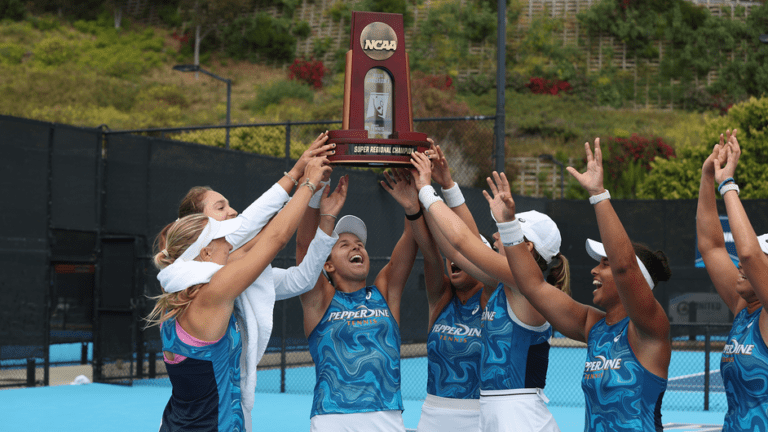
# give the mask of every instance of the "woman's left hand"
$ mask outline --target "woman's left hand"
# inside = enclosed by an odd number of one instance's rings
[[[726,144],[712,154],[716,157],[714,165],[715,173],[715,179],[718,183],[722,183],[726,179],[734,177],[736,168],[741,154],[740,146],[736,137],[737,131],[735,128],[732,132],[729,129],[726,133]]]
[[[488,176],[487,181],[493,195],[493,198],[487,191],[483,190],[483,194],[489,204],[493,216],[497,222],[508,222],[514,220],[515,216],[515,204],[511,194],[508,180],[503,172],[500,174],[495,171],[492,173],[493,179]]]
[[[431,185],[432,166],[429,157],[420,152],[415,152],[411,154],[411,163],[415,169],[411,169],[411,171],[417,191],[420,191],[424,186]]]
[[[594,142],[594,155],[591,149],[589,143],[585,143],[585,150],[587,162],[587,169],[584,173],[580,173],[573,167],[567,167],[568,172],[572,175],[591,196],[597,195],[604,192],[603,179],[602,154],[600,146],[600,139],[596,138]]]
[[[328,131],[321,133],[302,155],[291,170],[291,174],[297,179],[304,175],[304,171],[307,165],[313,158],[330,156],[335,154],[335,144],[326,144],[328,137]],[[322,179],[326,181],[330,178],[327,177]]]
[[[404,209],[407,214],[414,214],[418,213],[420,206],[418,197],[418,193],[411,179],[411,174],[407,169],[399,168],[394,168],[390,171],[384,173],[386,180],[379,182],[382,186]]]
[[[345,175],[340,178],[336,187],[332,194],[329,195],[330,185],[324,190],[321,198],[319,211],[321,215],[324,214],[329,214],[337,217],[346,200],[349,182],[349,175]]]

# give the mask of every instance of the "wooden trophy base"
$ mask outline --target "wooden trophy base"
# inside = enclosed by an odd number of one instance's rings
[[[389,138],[368,139],[368,130],[335,130],[328,133],[329,138],[327,143],[336,143],[335,155],[327,157],[332,165],[371,167],[398,167],[411,166],[411,152],[423,152],[429,148],[430,144],[427,140],[427,134],[416,132],[394,132]]]

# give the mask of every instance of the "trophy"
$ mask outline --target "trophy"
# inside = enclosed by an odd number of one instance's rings
[[[363,12],[352,12],[350,49],[346,56],[342,130],[329,131],[328,143],[336,143],[336,153],[328,158],[333,165],[360,166],[410,166],[410,154],[416,151],[423,152],[429,148],[426,134],[413,131],[412,109],[410,93],[410,79],[408,55],[405,51],[403,17],[399,14]]]

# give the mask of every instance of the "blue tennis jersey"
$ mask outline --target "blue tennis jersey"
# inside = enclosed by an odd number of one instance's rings
[[[356,413],[403,409],[400,387],[400,335],[399,328],[383,296],[374,285],[351,293],[336,291],[332,300],[322,319],[309,336],[309,350],[315,364],[316,380],[311,415]]]
[[[545,388],[549,354],[549,340],[552,335],[552,330],[549,323],[536,327],[525,325],[509,310],[504,284],[500,284],[489,299],[481,319],[482,331],[481,390],[502,390],[528,388]]]
[[[241,403],[240,376],[240,359],[242,344],[234,313],[229,322],[225,335],[216,343],[200,347],[191,346],[181,341],[177,335],[175,322],[172,318],[161,325],[161,334],[163,350],[189,357],[179,363],[165,365],[172,385],[172,395],[164,411],[160,431],[238,432],[244,430],[244,418]]]
[[[427,393],[440,397],[460,399],[478,399],[480,386],[479,373],[482,346],[480,301],[482,289],[462,304],[456,294],[441,312],[428,335],[427,345],[428,361],[428,372]]]
[[[629,316],[613,325],[607,325],[604,318],[594,325],[588,335],[587,355],[582,383],[586,403],[585,420],[585,431],[617,431],[626,432],[649,431],[662,431],[661,416],[661,403],[668,381],[651,373],[642,366],[634,354],[629,344],[627,333]]]
[[[752,313],[748,313],[747,308],[742,309],[736,316],[726,345],[723,351],[720,367],[728,403],[728,409],[724,420],[723,431],[768,431],[768,349],[761,335],[759,324],[759,318],[763,308],[761,307]]]

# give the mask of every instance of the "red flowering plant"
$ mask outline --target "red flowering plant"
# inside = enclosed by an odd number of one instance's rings
[[[573,87],[567,81],[557,80],[550,80],[538,77],[531,77],[528,84],[524,84],[535,94],[544,94],[559,95],[560,92],[569,92]]]
[[[322,89],[322,80],[327,70],[321,60],[315,60],[311,57],[308,61],[302,58],[297,58],[289,68],[289,79],[293,80],[297,80],[305,82],[316,89]]]
[[[659,137],[648,138],[634,133],[630,138],[609,137],[601,140],[601,146],[604,152],[603,162],[605,187],[611,191],[612,196],[619,198],[635,198],[638,186],[651,169],[650,163],[657,157],[668,159],[675,157],[674,149],[668,145]]]

